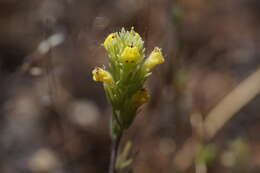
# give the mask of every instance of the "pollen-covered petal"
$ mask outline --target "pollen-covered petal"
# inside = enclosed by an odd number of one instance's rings
[[[141,57],[138,47],[134,46],[127,46],[123,51],[121,55],[121,58],[123,62],[128,63],[133,63]]]
[[[162,53],[161,49],[157,47],[155,47],[153,51],[151,53],[149,57],[145,60],[144,64],[144,68],[148,71],[149,71],[157,65],[164,63],[164,61],[165,61],[163,56]]]

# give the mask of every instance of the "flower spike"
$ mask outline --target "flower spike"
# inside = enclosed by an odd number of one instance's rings
[[[145,59],[145,53],[144,42],[141,36],[132,27],[130,31],[123,28],[120,32],[115,32],[108,35],[104,41],[103,45],[108,55],[109,64],[107,69],[98,67],[92,71],[93,79],[95,81],[103,82],[106,95],[109,102],[111,103],[113,112],[111,127],[112,131],[112,137],[117,137],[122,135],[123,131],[130,127],[136,116],[141,105],[142,105],[149,101],[150,97],[149,93],[144,87],[145,81],[151,73],[150,70],[154,68],[155,66],[164,62],[164,58],[160,49],[156,47],[152,52],[149,57]]]

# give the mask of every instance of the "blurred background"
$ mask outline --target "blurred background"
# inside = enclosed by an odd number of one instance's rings
[[[152,76],[146,84],[152,94],[150,102],[142,108],[133,125],[126,133],[120,146],[124,154],[119,173],[220,173],[243,172],[260,173],[260,124],[259,109],[260,99],[258,95],[260,91],[260,49],[260,2],[256,0],[230,0],[226,1],[210,0],[37,0],[0,0],[0,140],[0,173],[107,173],[110,154],[109,120],[111,115],[111,109],[106,100],[101,83],[92,82],[91,70],[96,66],[107,64],[107,57],[101,45],[108,33],[118,31],[123,27],[129,29],[133,26],[145,41],[147,55],[156,46],[161,47],[164,53],[166,62],[154,70]]]

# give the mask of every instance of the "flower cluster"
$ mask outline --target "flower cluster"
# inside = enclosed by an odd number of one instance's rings
[[[120,135],[121,132],[129,127],[134,119],[137,113],[138,108],[149,100],[150,96],[148,92],[144,87],[144,83],[147,78],[151,73],[151,71],[155,66],[164,62],[164,60],[161,49],[155,47],[151,53],[148,58],[145,58],[145,53],[144,42],[140,36],[133,28],[129,31],[127,31],[123,28],[120,32],[110,33],[104,42],[103,45],[106,50],[108,54],[109,60],[109,65],[107,70],[103,68],[97,67],[92,71],[94,81],[103,82],[105,91],[107,98],[111,104],[113,109],[112,124],[112,135]]]

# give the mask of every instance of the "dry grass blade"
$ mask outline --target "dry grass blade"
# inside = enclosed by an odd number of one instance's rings
[[[260,67],[246,79],[242,82],[233,90],[209,112],[203,124],[204,128],[203,130],[206,138],[210,139],[214,137],[217,133],[225,124],[229,120],[244,106],[247,104],[260,93]],[[178,166],[178,168],[184,171],[188,169],[192,163],[192,159],[194,159],[195,154],[197,150],[196,149],[198,143],[195,141],[194,136],[187,140],[187,141],[182,147],[176,155],[173,163]]]
[[[211,138],[224,126],[226,122],[232,118],[241,108],[247,104],[255,97],[260,93],[260,68],[259,68],[252,74],[240,84],[221,101],[208,115],[205,121],[205,130],[206,136],[207,138]]]

